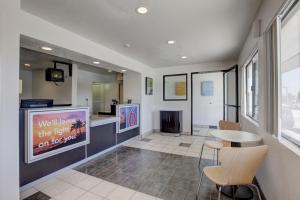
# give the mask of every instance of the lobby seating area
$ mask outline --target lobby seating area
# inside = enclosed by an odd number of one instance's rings
[[[0,0],[0,200],[299,200],[300,160],[300,0]]]
[[[219,199],[219,194],[215,184],[220,184],[220,182],[212,182],[219,180],[220,175],[213,176],[214,172],[210,168],[214,169],[216,164],[212,150],[208,149],[203,151],[200,167],[198,164],[201,148],[206,140],[217,140],[212,137],[205,137],[182,135],[178,137],[171,136],[167,136],[161,133],[153,133],[144,137],[136,136],[117,148],[95,158],[72,169],[65,170],[54,176],[32,186],[21,193],[21,197],[26,200],[39,199],[46,200],[50,199],[63,200],[69,199],[88,200],[92,199],[99,200],[156,200],[160,199],[171,200],[194,200],[195,198],[202,199]],[[235,150],[231,153],[227,151],[232,148],[226,147],[221,150],[220,155],[220,159],[221,163],[233,165],[236,167],[233,171],[245,169],[240,173],[250,173],[244,166],[248,163],[256,163],[257,168],[260,162],[254,158],[255,162],[250,158],[247,154],[251,155],[252,149],[247,149],[241,153]],[[254,193],[254,199],[259,199],[256,188],[252,186]],[[232,199],[224,195],[221,195],[223,200]],[[241,157],[245,160],[239,166],[238,164]],[[252,175],[256,169],[249,165],[251,169]],[[201,177],[202,170],[207,177]],[[199,191],[199,182],[201,178],[201,190]],[[254,176],[244,176],[249,179]],[[233,182],[225,182],[229,185]],[[230,174],[231,170],[225,171]],[[235,158],[233,163],[231,158]]]

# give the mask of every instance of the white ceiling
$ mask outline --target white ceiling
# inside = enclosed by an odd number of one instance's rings
[[[67,63],[71,63],[69,64],[75,63],[82,69],[86,71],[90,71],[94,73],[102,74],[107,75],[115,74],[117,72],[111,71],[113,72],[108,72],[108,70],[106,69],[94,66],[88,64],[75,62],[71,60],[40,52],[34,50],[21,47],[20,50],[20,67],[21,69],[31,71],[45,69],[54,67],[54,61],[57,61]],[[26,67],[25,64],[30,64],[30,67]]]
[[[117,72],[122,73],[123,67],[119,66],[97,59],[75,52],[52,44],[32,38],[27,36],[21,35],[20,40],[20,48],[21,46],[20,55],[20,67],[27,70],[44,69],[53,66],[53,60],[65,62],[76,63],[79,67],[83,67],[87,70],[93,68],[92,72],[106,74],[104,73],[111,74],[108,70],[112,70],[112,72]],[[54,50],[50,51],[46,51],[41,49],[42,46],[50,47]],[[32,68],[28,69],[23,65],[27,63],[30,64]],[[97,61],[101,63],[98,64],[94,64],[93,61]],[[126,73],[131,72],[129,69]]]
[[[41,0],[21,0],[21,8],[26,11],[89,39],[153,67],[173,66],[177,65],[201,63],[215,61],[223,61],[236,59],[243,44],[251,28],[251,24],[260,5],[261,0]],[[148,8],[149,12],[145,15],[138,15],[135,10],[138,6],[144,6]],[[166,40],[176,40],[175,45],[168,45]],[[124,47],[124,43],[128,43],[132,46],[129,48]],[[189,57],[184,60],[179,57],[184,55]]]

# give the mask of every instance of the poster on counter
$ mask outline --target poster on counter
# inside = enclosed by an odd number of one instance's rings
[[[139,105],[137,104],[126,104],[124,105],[119,105],[118,108],[119,123],[119,127],[118,132],[120,133],[134,128],[139,127]]]
[[[88,144],[90,139],[89,134],[89,108],[68,108],[57,110],[53,109],[35,110],[35,109],[27,111],[26,120],[25,124],[27,125],[26,146],[27,150],[26,161],[27,163],[31,163],[57,154]]]

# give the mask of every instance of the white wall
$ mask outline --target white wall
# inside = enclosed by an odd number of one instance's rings
[[[20,95],[20,99],[31,99],[32,97],[32,71],[21,69],[20,68],[20,73],[19,77],[22,81],[22,93]]]
[[[154,116],[153,114],[154,124],[154,129],[158,130],[160,128],[159,113],[160,110],[172,109],[176,109],[183,110],[183,131],[191,133],[191,76],[191,72],[215,71],[223,69],[227,69],[235,64],[234,60],[229,62],[223,62],[207,63],[192,65],[186,65],[182,66],[170,67],[159,68],[155,70],[154,89],[155,97]],[[174,74],[180,74],[183,73],[188,73],[188,101],[163,101],[163,75]]]
[[[72,77],[67,77],[63,83],[59,83],[56,86],[54,82],[45,81],[45,70],[43,69],[41,70],[34,70],[32,73],[32,97],[36,99],[52,99],[54,100],[54,104],[71,104],[72,102]],[[65,70],[65,74],[68,74],[67,70],[66,72]]]
[[[218,126],[219,120],[223,118],[223,73],[218,71],[217,73],[195,74],[193,77],[193,125],[204,125],[208,126],[211,125]],[[201,96],[201,81],[213,81],[213,96]]]
[[[140,73],[132,72],[125,72],[123,76],[123,82],[124,98],[124,102],[122,103],[127,103],[128,99],[132,99],[132,103],[141,103],[141,81],[141,75]]]
[[[18,18],[19,14],[20,0],[0,0],[0,6],[1,10],[0,15],[0,200],[19,200],[19,123],[18,125],[19,117],[19,101],[18,103],[19,95],[19,27],[20,27]]]
[[[299,184],[300,176],[299,165],[300,167],[300,157],[298,156],[280,143],[265,130],[266,125],[265,123],[267,102],[266,101],[266,87],[265,59],[263,43],[264,44],[263,38],[253,38],[250,32],[247,40],[244,45],[239,58],[239,64],[240,66],[244,65],[251,52],[254,48],[258,47],[259,51],[259,89],[260,93],[259,98],[260,109],[259,120],[259,126],[257,126],[245,117],[241,116],[242,129],[262,135],[264,144],[269,145],[270,149],[266,159],[258,173],[257,178],[267,199],[274,200],[298,200],[300,196]],[[256,19],[262,19],[262,30],[264,31],[281,6],[284,0],[265,0],[262,5]]]

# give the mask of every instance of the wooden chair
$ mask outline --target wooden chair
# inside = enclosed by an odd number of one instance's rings
[[[232,122],[223,120],[220,120],[219,123],[219,129],[224,130],[235,130],[239,131],[241,130],[241,126],[240,123],[236,122]],[[222,141],[223,146],[225,147],[229,147],[231,146],[231,142],[226,141]]]
[[[253,186],[256,190],[258,194],[260,200],[261,200],[261,196],[258,187],[252,183],[254,177],[258,168],[259,168],[267,153],[268,149],[268,145],[262,145],[262,146],[239,148],[229,147],[225,147],[220,150],[220,158],[221,166],[210,166],[204,167],[201,176],[198,187],[196,199],[198,200],[198,196],[202,182],[203,173],[213,182],[219,186],[218,200],[220,200],[222,187],[227,186],[239,186],[244,185],[249,186],[249,185]]]
[[[200,155],[198,166],[200,167],[202,156],[204,148],[205,147],[209,148],[214,150],[214,156],[215,158],[215,152],[217,156],[216,162],[217,160],[217,165],[219,161],[218,157],[219,151],[222,147],[230,147],[231,145],[231,143],[227,141],[220,141],[222,142],[207,140],[207,142],[206,140],[202,146],[201,150]],[[241,130],[241,128],[240,123],[227,121],[223,120],[220,120],[219,123],[219,128],[222,130]]]

